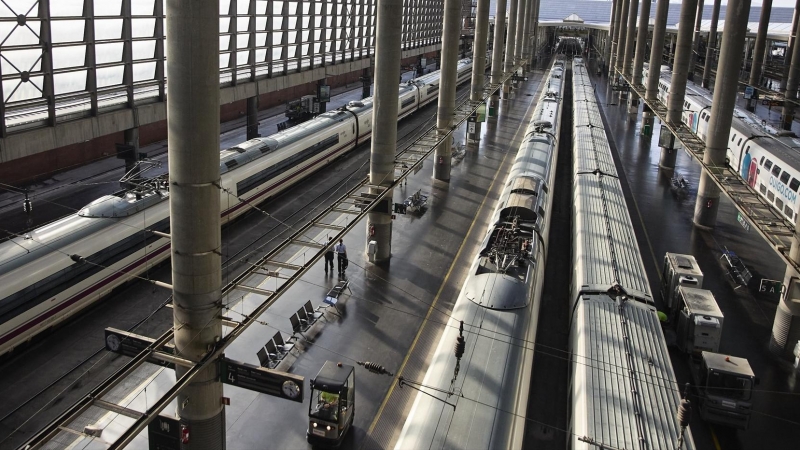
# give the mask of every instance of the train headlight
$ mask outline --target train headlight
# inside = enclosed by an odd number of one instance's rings
[[[312,422],[312,427],[317,428],[318,424],[316,422]]]
[[[327,427],[326,425],[326,430],[329,431],[331,430],[331,426],[329,424]]]

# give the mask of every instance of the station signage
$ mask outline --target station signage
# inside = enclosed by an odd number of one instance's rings
[[[304,395],[304,377],[290,373],[261,367],[223,357],[220,361],[220,381],[226,384],[293,401],[302,403]]]

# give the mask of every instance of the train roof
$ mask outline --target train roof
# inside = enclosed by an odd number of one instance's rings
[[[581,290],[606,291],[616,285],[621,286],[626,292],[648,303],[653,301],[640,253],[619,180],[610,176],[587,174],[576,177],[574,185],[575,235],[576,282]]]
[[[676,416],[680,401],[679,389],[673,372],[668,350],[663,340],[661,326],[654,308],[619,297],[615,298],[605,294],[582,295],[573,320],[574,353],[572,366],[575,376],[573,382],[574,400],[583,403],[573,406],[582,411],[594,412],[573,417],[574,448],[587,449],[598,448],[577,440],[583,436],[606,448],[647,448],[655,450],[673,450],[681,432]],[[685,441],[686,449],[694,448],[690,435]]]

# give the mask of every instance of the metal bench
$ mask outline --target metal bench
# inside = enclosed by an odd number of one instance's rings
[[[349,280],[340,280],[334,287],[330,289],[323,301],[326,305],[334,307],[336,311],[337,315],[341,316],[340,312],[337,306],[338,300],[342,293],[346,290],[352,294],[352,292],[349,288]]]

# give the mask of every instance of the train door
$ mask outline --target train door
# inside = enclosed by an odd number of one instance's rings
[[[757,180],[758,162],[756,159],[751,159],[748,174],[746,180],[751,187],[755,188]]]

